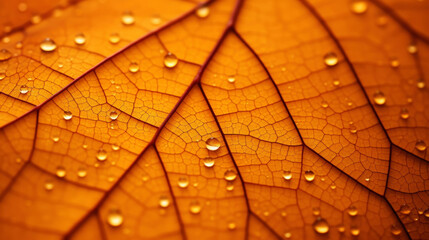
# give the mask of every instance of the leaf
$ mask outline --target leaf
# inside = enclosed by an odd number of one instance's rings
[[[426,147],[429,140],[427,101],[428,38],[426,28],[427,2],[386,1],[296,0],[291,1],[221,0],[198,3],[192,1],[120,2],[107,0],[102,3],[97,1],[23,3],[11,1],[0,8],[5,17],[0,22],[3,29],[0,57],[0,141],[0,222],[1,237],[7,239],[352,239],[426,239],[429,235],[428,157]],[[50,44],[43,50],[42,41]]]

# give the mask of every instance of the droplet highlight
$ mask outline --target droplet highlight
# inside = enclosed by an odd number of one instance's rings
[[[72,114],[70,111],[64,111],[63,116],[64,119],[67,120],[71,120],[73,115]]]
[[[205,18],[209,15],[210,11],[209,7],[207,6],[203,6],[199,7],[196,11],[196,15],[201,18]]]
[[[325,234],[329,232],[329,225],[327,221],[324,219],[319,217],[314,221],[313,225],[313,229],[318,233],[321,234]]]
[[[189,207],[189,211],[193,214],[198,214],[200,213],[202,208],[200,203],[198,202],[200,201],[194,200],[192,202],[191,200]]]
[[[208,157],[203,159],[204,166],[209,168],[213,167],[215,163],[215,159],[211,157]]]
[[[329,53],[324,56],[324,61],[327,66],[332,67],[336,65],[337,65],[338,61],[338,58],[336,54],[332,52]]]
[[[427,145],[426,145],[425,141],[421,140],[418,140],[416,143],[415,147],[418,151],[422,152],[426,150],[427,149]]]
[[[129,71],[133,73],[135,73],[139,71],[139,67],[138,63],[134,62],[130,63],[129,67]]]
[[[66,175],[66,171],[64,167],[60,166],[58,166],[56,170],[56,176],[62,178],[64,178]]]
[[[177,181],[179,187],[182,188],[187,188],[189,185],[189,181],[187,177],[179,177],[178,179],[178,183]]]
[[[20,93],[23,94],[27,94],[29,92],[29,88],[25,85],[22,85],[20,88]]]
[[[219,140],[216,138],[210,137],[212,138],[207,139],[206,142],[206,148],[211,151],[215,151],[219,149],[220,148],[220,144],[221,144]]]
[[[311,182],[314,181],[315,177],[315,173],[313,171],[309,170],[307,170],[306,172],[305,170],[304,177],[307,182]]]
[[[56,43],[51,39],[49,38],[47,38],[43,40],[40,45],[41,50],[45,52],[50,52],[54,51],[57,47]]]
[[[74,40],[75,44],[78,45],[84,45],[86,41],[85,35],[82,33],[78,33],[80,34],[76,34]]]
[[[101,147],[98,151],[96,156],[97,160],[102,161],[108,160],[107,159],[107,152],[102,148]]]
[[[123,216],[120,210],[116,209],[112,209],[108,211],[107,220],[108,224],[112,227],[120,227],[118,226],[122,225],[124,218],[123,220]]]
[[[173,68],[177,65],[178,61],[178,60],[177,56],[172,53],[170,53],[170,52],[166,54],[164,58],[164,63],[165,67],[169,68]]]
[[[170,201],[168,197],[166,196],[161,196],[159,200],[159,206],[163,208],[167,208],[170,204]]]
[[[386,103],[386,98],[383,92],[379,91],[376,91],[373,96],[373,99],[376,105],[382,106],[383,105]]]
[[[127,11],[123,13],[121,20],[124,25],[131,25],[135,23],[135,19],[134,15],[131,11]]]
[[[236,179],[237,175],[235,171],[230,169],[228,170],[226,170],[224,174],[224,179],[227,181],[234,181]]]
[[[351,7],[352,12],[358,14],[362,14],[366,12],[368,8],[368,5],[366,1],[357,0],[352,2]]]

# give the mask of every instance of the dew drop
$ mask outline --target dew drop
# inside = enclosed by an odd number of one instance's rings
[[[323,108],[327,108],[329,106],[328,103],[328,101],[327,103],[324,99],[321,103],[321,105]]]
[[[357,215],[358,214],[358,210],[355,206],[351,205],[353,206],[350,206],[347,210],[348,215],[353,217]]]
[[[60,166],[59,165],[56,169],[56,176],[62,178],[64,178],[66,175],[66,171],[64,167]]]
[[[44,186],[45,190],[49,191],[53,190],[54,186],[53,182],[50,180],[46,180]]]
[[[229,83],[234,83],[236,79],[235,78],[234,76],[229,76],[227,79]]]
[[[334,190],[336,189],[336,184],[334,183],[333,182],[330,186],[331,189]]]
[[[417,82],[417,88],[421,89],[425,88],[425,81],[422,79],[418,79]]]
[[[335,86],[339,86],[340,85],[340,81],[336,79],[336,80],[333,81],[333,85]]]
[[[32,24],[36,24],[40,23],[42,19],[40,15],[35,15],[31,17],[31,20]]]
[[[116,151],[120,149],[120,146],[116,144],[112,144],[112,150]]]
[[[427,148],[427,147],[426,143],[422,140],[418,140],[416,143],[415,147],[418,151],[422,152],[426,150]]]
[[[156,16],[152,16],[150,20],[151,24],[155,25],[159,25],[161,22],[161,18],[159,16],[155,15]]]
[[[408,215],[411,213],[411,208],[406,204],[402,204],[404,205],[401,205],[399,210],[401,214]]]
[[[9,59],[12,57],[12,53],[9,50],[5,49],[1,49],[0,52],[0,61],[4,61]]]
[[[96,156],[97,160],[101,161],[105,161],[107,158],[107,152],[102,148],[101,147],[98,151]]]
[[[360,233],[360,229],[356,226],[352,226],[350,230],[351,235],[354,236],[358,236]]]
[[[117,119],[119,114],[115,111],[111,111],[109,115],[110,119],[112,120],[116,120]]]
[[[391,60],[391,66],[392,68],[396,68],[399,67],[400,63],[398,62],[400,61],[395,58]]]
[[[315,178],[315,173],[313,171],[309,170],[307,170],[306,172],[305,170],[304,177],[307,182],[312,182]]]
[[[396,236],[400,235],[402,231],[401,228],[396,225],[392,225],[391,228],[391,233],[395,236]]]
[[[417,53],[418,49],[416,44],[415,42],[411,42],[408,46],[407,49],[410,54],[413,54]]]
[[[324,56],[324,61],[326,65],[331,67],[336,65],[338,62],[338,58],[336,54],[332,52],[329,53]]]
[[[229,191],[233,191],[234,189],[234,183],[232,182],[227,182],[226,185],[226,190]]]
[[[364,181],[369,182],[370,180],[370,178],[368,177],[364,179],[366,180]]]
[[[338,232],[342,233],[345,232],[345,226],[343,225],[339,225],[337,228]]]
[[[25,85],[22,85],[20,88],[20,93],[23,94],[27,94],[29,92],[29,88]]]
[[[408,109],[406,108],[402,108],[400,112],[400,115],[401,119],[405,119],[404,120],[408,119],[410,115]]]
[[[112,227],[120,227],[118,226],[122,225],[124,218],[123,220],[123,216],[120,210],[116,209],[110,209],[107,216],[107,220],[108,224]]]
[[[199,7],[196,11],[196,15],[201,18],[205,18],[209,15],[210,11],[209,7],[207,6],[203,6]]]
[[[236,228],[236,223],[235,222],[232,222],[228,223],[228,229],[231,230],[235,230]]]
[[[282,175],[285,180],[291,180],[292,178],[292,172],[290,171],[283,171]]]
[[[204,166],[209,168],[213,167],[215,163],[215,159],[210,157],[205,158],[203,159],[204,165]]]
[[[86,40],[85,35],[82,33],[78,33],[80,34],[76,34],[74,40],[74,41],[76,45],[81,45],[85,44]]]
[[[385,104],[386,100],[386,98],[383,92],[377,90],[374,94],[373,97],[373,101],[374,99],[375,104],[381,106]]]
[[[226,170],[224,174],[224,179],[227,181],[234,181],[236,179],[237,175],[235,171],[230,169],[228,170]]]
[[[429,218],[429,209],[426,209],[423,213],[426,218]]]
[[[139,67],[138,63],[134,62],[130,63],[129,67],[129,71],[133,73],[135,73],[139,71]]]
[[[292,236],[293,235],[289,232],[285,232],[284,235],[284,236],[286,239],[290,239]]]
[[[79,167],[77,173],[78,177],[82,178],[86,177],[87,173],[87,170],[83,167]]]
[[[53,136],[55,137],[52,137],[53,142],[57,143],[58,141],[59,143],[60,138],[57,136]]]
[[[319,216],[321,213],[321,211],[319,207],[314,207],[313,206],[312,213],[314,216]]]
[[[319,217],[314,221],[313,225],[313,229],[318,233],[321,234],[325,234],[329,232],[329,225],[327,221],[324,219]]]
[[[65,120],[69,120],[72,119],[72,115],[73,116],[71,112],[69,111],[64,111],[63,116],[63,117]]]
[[[170,201],[168,197],[166,196],[161,196],[159,200],[159,206],[163,208],[167,208],[170,204]]]
[[[198,214],[200,213],[202,208],[200,203],[198,202],[200,201],[194,200],[192,202],[191,200],[189,207],[189,211],[193,214]]]
[[[5,72],[0,72],[0,80],[3,80],[6,76]]]
[[[113,130],[118,128],[118,124],[117,121],[113,121],[109,123],[110,129],[112,129]]]
[[[164,57],[164,63],[165,67],[169,68],[173,68],[177,65],[178,61],[178,60],[177,56],[170,52],[168,52]]]
[[[122,20],[121,18],[123,24],[126,25],[131,25],[135,23],[135,21],[134,14],[132,12],[128,11],[127,11],[123,13],[122,18]]]
[[[41,42],[40,46],[41,50],[45,52],[50,52],[54,51],[57,47],[56,43],[51,39],[50,38],[46,38]]]
[[[22,2],[18,4],[18,10],[21,12],[25,12],[28,8],[28,7],[27,3],[23,2]]]
[[[351,7],[352,12],[356,13],[357,14],[362,14],[366,12],[368,8],[368,5],[366,1],[358,0],[354,1],[353,0]]]
[[[147,182],[149,180],[149,176],[145,175],[143,177],[142,175],[142,180],[143,182]]]
[[[113,33],[111,34],[110,34],[109,38],[109,42],[113,44],[116,44],[121,40],[119,34],[117,33]]]
[[[351,122],[350,121],[349,126],[350,133],[354,134],[357,133],[357,129],[354,123],[355,122]]]
[[[23,43],[20,41],[19,41],[15,44],[15,48],[20,49],[23,47]]]
[[[219,149],[220,147],[220,141],[216,138],[212,138],[214,137],[207,139],[206,142],[206,148],[211,151],[215,151]]]
[[[178,181],[177,183],[180,188],[187,188],[189,184],[189,181],[187,177],[180,177],[179,176]]]

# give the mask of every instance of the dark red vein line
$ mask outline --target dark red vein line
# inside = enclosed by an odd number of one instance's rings
[[[20,119],[23,118],[30,113],[39,109],[49,102],[54,98],[63,92],[75,83],[84,77],[89,73],[97,68],[125,51],[140,42],[156,34],[161,31],[166,29],[178,22],[186,18],[195,12],[200,6],[210,3],[215,0],[207,0],[207,1],[199,4],[194,8],[175,19],[174,19],[157,29],[149,32],[140,38],[130,43],[118,51],[103,60],[82,74],[82,75],[75,79],[59,91],[31,110],[10,122],[4,125],[3,127],[9,126],[9,125],[13,124]]]
[[[106,230],[105,232],[103,221],[101,219],[101,215],[100,217],[99,211],[96,211],[93,216],[96,218],[98,227],[99,229],[102,240],[106,240],[108,239],[106,235]]]
[[[274,231],[276,230],[274,230],[264,221],[257,215],[252,212],[248,214],[251,215],[259,222],[265,227],[270,231],[268,232],[270,232],[279,239],[284,239],[279,235],[278,234],[278,233]]]
[[[181,217],[181,216],[177,202],[177,199],[175,198],[172,186],[163,161],[156,146],[156,144],[153,145],[154,149],[158,157],[160,163],[165,174],[166,181],[169,189],[170,194],[173,199],[173,203],[176,214],[180,228],[180,230],[184,240],[188,239],[187,238],[187,237],[183,221]]]

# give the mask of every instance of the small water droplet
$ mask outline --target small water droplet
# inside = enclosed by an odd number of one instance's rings
[[[360,234],[360,230],[357,226],[353,226],[350,228],[350,232],[352,236],[358,236]]]
[[[354,123],[355,122],[350,121],[352,122],[349,122],[349,127],[350,133],[354,134],[357,133],[357,129]]]
[[[142,181],[145,182],[147,182],[149,180],[149,176],[145,175],[142,176]]]
[[[307,170],[306,172],[305,170],[304,177],[307,182],[312,182],[315,178],[315,173],[313,171],[309,170]]]
[[[362,14],[366,12],[368,8],[368,5],[366,1],[358,0],[356,0],[352,2],[351,8],[352,12],[358,14]]]
[[[353,217],[356,216],[358,213],[358,209],[354,206],[353,205],[351,206],[347,209],[347,213],[350,214],[348,215]]]
[[[408,109],[406,108],[402,108],[400,114],[401,119],[405,119],[404,120],[408,119],[410,115]]]
[[[50,52],[54,51],[57,47],[56,43],[51,39],[50,38],[46,38],[41,42],[40,46],[41,50],[45,52]]]
[[[66,171],[64,167],[60,166],[59,165],[56,169],[56,173],[57,177],[64,178],[66,175]]]
[[[82,33],[78,33],[80,34],[76,34],[74,40],[74,41],[76,45],[81,45],[85,44],[86,40],[85,35]]]
[[[22,2],[18,4],[18,10],[21,12],[25,12],[28,8],[28,7],[27,3],[23,2]]]
[[[292,236],[293,235],[289,232],[285,232],[284,235],[284,236],[286,239],[290,239]]]
[[[417,88],[421,89],[425,88],[425,81],[422,79],[418,79],[417,82]]]
[[[157,15],[153,15],[155,16],[152,16],[150,20],[151,24],[155,25],[159,25],[161,22],[161,18]]]
[[[215,159],[211,157],[207,157],[203,159],[203,160],[205,167],[206,167],[210,168],[214,166],[215,162]]]
[[[112,129],[113,130],[118,128],[118,124],[117,121],[114,120],[110,122],[109,125],[110,129]]]
[[[339,225],[337,228],[338,232],[342,233],[345,232],[345,226],[343,225]]]
[[[417,53],[418,49],[417,44],[415,42],[411,42],[408,46],[407,49],[410,54],[414,54]]]
[[[230,169],[228,170],[226,170],[224,174],[224,179],[227,181],[234,181],[236,179],[237,175],[235,171]]]
[[[426,150],[427,148],[427,147],[426,143],[422,140],[417,140],[416,143],[415,147],[417,150],[422,152]]]
[[[200,201],[194,200],[192,202],[191,200],[189,207],[189,211],[193,214],[199,214],[201,212],[201,208],[202,208],[200,203],[198,202]]]
[[[79,167],[77,173],[78,177],[82,178],[86,177],[87,173],[87,172],[86,168],[82,167]]]
[[[0,52],[0,61],[4,61],[9,59],[12,57],[12,53],[9,50],[5,49],[1,49]]]
[[[411,208],[408,206],[410,205],[404,204],[402,206],[401,204],[399,211],[401,214],[408,215],[411,213]]]
[[[121,40],[119,34],[117,33],[113,33],[111,34],[110,34],[109,38],[109,42],[113,44],[116,44]]]
[[[235,230],[236,228],[236,223],[235,222],[232,222],[228,223],[228,229],[231,230]]]
[[[319,216],[321,213],[321,211],[319,207],[313,207],[312,210],[312,214],[315,216]]]
[[[131,11],[127,11],[123,13],[122,18],[122,20],[121,18],[123,24],[126,25],[131,25],[135,23],[135,20],[134,15]]]
[[[203,6],[199,7],[196,11],[197,16],[201,18],[205,18],[209,15],[210,11],[209,7],[207,6]]]
[[[23,47],[23,43],[20,41],[19,41],[15,44],[15,48],[20,49]]]
[[[110,119],[112,120],[116,120],[118,118],[119,114],[115,111],[111,111],[109,115]]]
[[[129,67],[129,71],[133,73],[135,73],[139,71],[139,67],[138,63],[134,62],[130,63]]]
[[[394,58],[391,60],[391,66],[392,68],[396,68],[399,67],[400,64],[398,59]]]
[[[369,182],[370,180],[370,178],[368,177],[364,179],[366,180],[364,181]]]
[[[292,172],[290,171],[283,171],[283,174],[282,175],[285,180],[291,180],[292,178]]]
[[[426,209],[423,214],[425,214],[423,215],[427,218],[429,218],[429,209]]]
[[[321,103],[321,105],[323,108],[327,108],[329,106],[327,101],[323,100]]]
[[[53,182],[50,180],[46,180],[44,186],[45,190],[49,191],[53,190],[54,186]]]
[[[27,94],[29,92],[29,88],[25,85],[22,85],[20,88],[20,93],[23,94]]]
[[[215,151],[219,149],[221,144],[219,140],[216,138],[212,138],[214,137],[207,139],[206,142],[206,148],[211,151]]]
[[[73,116],[71,112],[69,111],[64,111],[63,116],[63,117],[65,120],[69,120],[72,119],[72,115]]]
[[[187,188],[189,184],[189,181],[187,177],[180,177],[179,176],[178,181],[177,183],[180,188]]]
[[[336,65],[338,62],[338,58],[336,54],[332,52],[329,53],[324,56],[324,61],[326,65],[331,67]]]
[[[392,225],[391,228],[391,233],[395,236],[396,236],[400,235],[402,231],[401,228],[396,225]]]
[[[5,72],[0,72],[0,80],[3,80],[6,76]]]
[[[337,79],[336,78],[333,82],[334,87],[335,86],[339,86],[340,85],[340,81]]]
[[[123,216],[120,210],[118,209],[110,209],[107,216],[107,220],[108,224],[112,227],[118,227],[121,225],[122,225],[124,218],[123,220]]]
[[[234,76],[229,76],[227,79],[229,83],[234,83],[236,79],[235,78]]]
[[[226,190],[229,191],[233,191],[234,189],[234,183],[232,182],[227,182],[226,185]]]
[[[53,136],[55,137],[52,137],[53,142],[57,143],[58,141],[59,143],[60,138],[57,136]]]
[[[96,156],[97,160],[101,161],[105,161],[107,158],[107,152],[102,148],[101,147],[98,151]]]
[[[320,234],[325,234],[329,232],[329,225],[327,221],[324,219],[319,217],[314,221],[313,226],[313,227],[316,232]]]
[[[165,67],[169,68],[173,68],[177,65],[178,61],[178,58],[173,53],[169,52],[165,55],[164,59],[164,63]]]
[[[163,196],[160,197],[159,202],[159,206],[163,208],[167,208],[170,204],[170,201],[168,197],[163,195]]]
[[[375,104],[381,106],[385,104],[386,100],[386,98],[383,92],[379,91],[376,91],[373,96],[373,101],[374,99]]]
[[[112,150],[116,151],[120,149],[120,146],[116,144],[112,144]]]
[[[333,182],[330,186],[331,189],[334,190],[336,189],[336,184],[334,183]]]

